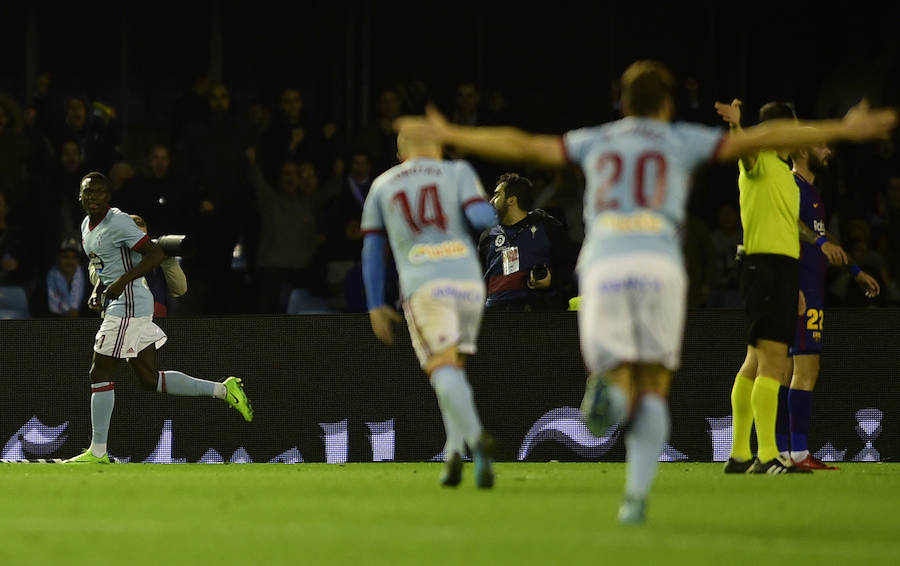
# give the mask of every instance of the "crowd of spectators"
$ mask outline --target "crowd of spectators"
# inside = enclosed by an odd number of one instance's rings
[[[0,287],[16,286],[25,289],[32,316],[91,316],[77,296],[84,293],[85,257],[77,250],[83,213],[77,198],[80,178],[91,170],[109,175],[113,186],[112,205],[145,218],[153,236],[187,234],[197,251],[180,259],[191,290],[168,307],[169,314],[188,315],[323,312],[361,312],[365,310],[360,263],[362,205],[374,177],[398,162],[392,120],[403,113],[420,113],[429,99],[446,100],[446,114],[459,124],[519,124],[503,90],[493,89],[483,101],[476,84],[460,81],[455,93],[432,93],[422,81],[408,81],[379,91],[373,119],[354,132],[310,111],[299,88],[284,88],[270,105],[258,100],[236,105],[227,85],[200,76],[172,106],[167,127],[142,134],[134,155],[123,152],[123,132],[115,107],[72,93],[55,93],[50,75],[40,76],[34,98],[21,104],[0,94]],[[863,146],[838,147],[830,170],[822,176],[829,228],[862,268],[878,279],[884,292],[876,299],[866,298],[839,268],[828,271],[828,306],[900,306],[900,165],[893,141]],[[740,308],[735,250],[741,239],[735,168],[703,171],[696,178],[690,217],[684,229],[685,256],[691,283],[689,302],[692,308]],[[582,180],[576,169],[554,171],[520,170],[534,181],[535,204],[559,219],[573,242],[580,243],[585,233],[581,220]],[[715,124],[712,100],[705,102],[696,79],[683,80],[681,118]],[[472,160],[489,194],[504,168]]]

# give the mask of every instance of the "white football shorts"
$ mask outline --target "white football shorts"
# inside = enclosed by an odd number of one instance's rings
[[[403,307],[413,346],[420,364],[424,367],[429,359],[435,354],[455,345],[460,353],[472,355],[477,351],[477,340],[482,318],[485,296],[485,287],[482,281],[439,279],[426,284],[417,290],[403,303]]]
[[[677,370],[680,364],[681,350],[686,306],[687,276],[683,266],[666,256],[655,254],[627,254],[595,261],[580,273],[579,283],[582,297],[578,313],[579,336],[584,360],[591,372],[606,372],[623,363],[660,363],[671,371]]]
[[[123,318],[107,315],[103,319],[95,338],[94,351],[102,355],[117,358],[135,358],[141,350],[154,343],[157,349],[161,348],[167,340],[167,336],[153,321],[151,316],[143,317],[127,317]]]

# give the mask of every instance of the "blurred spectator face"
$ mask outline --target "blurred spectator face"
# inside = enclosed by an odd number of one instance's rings
[[[73,141],[67,141],[62,144],[60,150],[60,161],[63,168],[66,172],[72,173],[77,172],[81,165],[81,150],[79,145]]]
[[[821,172],[826,168],[832,155],[830,148],[824,144],[820,144],[814,146],[808,150],[809,156],[809,167],[812,172]]]
[[[851,255],[856,258],[862,258],[868,253],[869,247],[867,242],[863,240],[858,239],[856,240],[852,240],[849,247]]]
[[[87,117],[87,111],[85,103],[82,99],[74,98],[68,101],[66,109],[66,123],[76,130],[80,130],[85,125]]]
[[[0,192],[0,220],[5,221],[8,215],[9,210],[5,193]]]
[[[260,103],[255,103],[249,106],[247,117],[249,123],[254,130],[260,131],[266,128],[269,122],[270,114],[266,106]]]
[[[170,167],[170,152],[166,146],[158,145],[152,147],[148,155],[148,163],[152,177],[156,179],[163,179],[168,175]]]
[[[298,118],[303,109],[303,103],[302,98],[299,92],[293,89],[286,89],[281,95],[280,105],[285,116],[293,120]]]
[[[133,167],[128,163],[123,161],[114,164],[110,170],[109,177],[113,192],[117,190],[128,180],[134,177],[135,173]]]
[[[364,179],[369,177],[371,170],[371,164],[368,155],[364,154],[356,154],[352,156],[350,172],[351,177],[358,179]]]
[[[730,233],[736,231],[739,225],[739,217],[738,212],[733,206],[725,205],[719,208],[717,219],[718,228],[725,233]]]
[[[300,187],[300,174],[298,165],[292,162],[285,162],[281,168],[280,183],[282,190],[287,194],[292,195],[297,193]]]
[[[214,112],[219,112],[223,113],[228,111],[230,107],[230,98],[228,90],[223,84],[216,84],[210,88],[209,95],[209,107]]]
[[[3,133],[6,129],[8,125],[9,121],[9,115],[5,107],[0,103],[0,133]]]
[[[382,117],[387,118],[394,118],[399,116],[401,106],[399,97],[395,91],[391,90],[388,90],[381,93],[379,100],[379,110]]]
[[[471,114],[475,112],[479,101],[479,96],[475,85],[471,84],[461,84],[457,90],[456,103],[460,111],[466,114]]]
[[[69,249],[65,249],[60,251],[58,255],[58,266],[61,273],[67,278],[71,278],[75,273],[79,265],[79,255],[77,251]]]
[[[869,240],[870,234],[870,230],[868,226],[864,221],[857,219],[853,219],[848,222],[846,232],[848,240],[859,240],[866,244]]]
[[[299,164],[298,169],[299,180],[298,187],[301,192],[306,195],[310,195],[316,192],[318,188],[318,177],[314,166],[310,162],[306,162]]]

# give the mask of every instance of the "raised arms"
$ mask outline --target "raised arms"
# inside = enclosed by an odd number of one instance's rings
[[[395,121],[395,129],[404,131],[411,137],[435,141],[456,147],[461,152],[474,154],[497,161],[508,162],[530,162],[550,166],[561,166],[567,163],[560,136],[533,134],[511,127],[472,127],[450,124],[433,105],[426,108],[426,116],[404,116]]]
[[[871,110],[865,101],[849,111],[843,119],[799,122],[791,120],[771,120],[756,126],[742,130],[740,135],[731,135],[723,143],[718,154],[719,161],[731,161],[764,149],[790,149],[841,140],[855,142],[886,138],[897,124],[897,111],[892,108]]]

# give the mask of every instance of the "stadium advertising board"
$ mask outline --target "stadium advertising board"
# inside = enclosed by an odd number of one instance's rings
[[[249,424],[218,400],[167,396],[141,391],[127,366],[121,365],[116,377],[116,397],[109,442],[110,454],[124,462],[288,462],[426,461],[440,458],[445,438],[434,394],[418,367],[404,329],[400,327],[398,344],[388,349],[375,341],[365,315],[313,315],[292,317],[178,318],[158,320],[170,339],[159,353],[159,367],[217,381],[229,375],[242,376],[257,418]],[[477,355],[468,365],[477,406],[498,441],[498,460],[624,461],[624,449],[620,431],[613,429],[603,438],[592,437],[577,417],[586,374],[579,354],[574,313],[509,313],[486,316]],[[51,459],[72,456],[91,443],[88,372],[96,320],[0,321],[0,377],[6,395],[0,405],[0,459]],[[847,311],[831,312],[814,407],[810,449],[825,461],[895,461],[900,454],[896,343],[900,343],[896,311]],[[729,311],[695,311],[688,316],[683,362],[672,389],[673,432],[663,460],[720,461],[727,457],[731,439],[729,394],[734,375],[744,356],[741,313]]]

